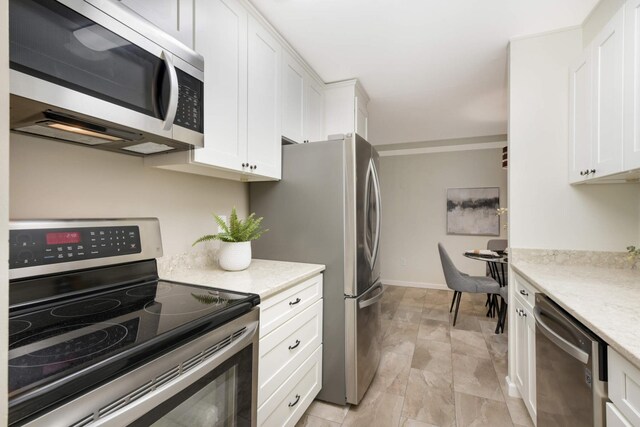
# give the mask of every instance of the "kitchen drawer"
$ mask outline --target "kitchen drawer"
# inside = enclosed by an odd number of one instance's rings
[[[323,307],[323,300],[319,299],[311,306],[291,319],[268,335],[260,340],[259,351],[259,375],[258,406],[265,402],[293,373],[301,363],[309,357],[322,343]]]
[[[521,300],[523,304],[527,305],[532,312],[535,303],[535,293],[537,292],[536,288],[520,276],[518,274],[514,274],[514,281],[516,296]]]
[[[323,275],[319,274],[283,292],[266,299],[261,303],[260,336],[263,337],[290,319],[310,306],[316,301],[322,297]]]
[[[322,345],[315,350],[315,351],[288,379],[258,410],[258,427],[285,427],[294,426],[320,391],[322,383]]]
[[[620,412],[610,401],[606,405],[606,427],[633,427]]]
[[[632,426],[640,426],[640,369],[629,362],[610,347],[608,349],[608,368],[609,382],[608,387],[609,397],[617,409]]]

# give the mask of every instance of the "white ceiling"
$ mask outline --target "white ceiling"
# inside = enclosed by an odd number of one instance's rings
[[[382,144],[480,136],[506,133],[507,44],[509,39],[518,36],[538,33],[581,24],[598,0],[250,0],[317,72],[326,83],[358,77],[371,98],[369,106],[369,139],[375,144]]]

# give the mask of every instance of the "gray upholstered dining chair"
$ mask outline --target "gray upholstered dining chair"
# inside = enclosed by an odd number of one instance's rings
[[[499,294],[500,290],[499,284],[492,278],[484,276],[470,276],[461,272],[457,269],[441,243],[437,243],[446,283],[449,288],[455,292],[451,303],[450,312],[452,311],[455,303],[455,312],[453,322],[454,327],[457,319],[462,292],[494,294]]]

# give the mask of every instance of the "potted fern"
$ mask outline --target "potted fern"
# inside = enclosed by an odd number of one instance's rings
[[[251,241],[258,239],[263,234],[268,231],[261,228],[262,217],[256,218],[255,213],[251,213],[246,219],[242,220],[238,218],[235,207],[231,211],[228,224],[219,216],[214,214],[214,218],[219,227],[220,232],[216,234],[212,234],[203,236],[194,242],[193,246],[199,243],[215,240],[221,240],[221,246],[219,252],[218,261],[221,268],[230,271],[240,271],[248,268],[251,262]]]

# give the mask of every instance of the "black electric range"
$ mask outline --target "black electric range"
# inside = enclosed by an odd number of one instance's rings
[[[115,256],[110,254],[97,259],[111,261],[88,269],[64,271],[60,262],[46,263],[31,249],[32,258],[37,260],[24,268],[33,270],[52,267],[59,272],[33,276],[14,267],[11,271],[22,277],[10,280],[9,354],[9,423],[20,423],[104,383],[189,342],[248,312],[260,302],[257,295],[247,294],[158,279],[155,259],[151,259],[113,264]],[[58,243],[47,244],[46,233],[39,228],[37,233],[11,230],[13,259],[25,258],[24,249],[41,245],[40,253],[52,246],[57,251]],[[73,223],[72,228],[89,239],[83,246],[91,246],[90,233]],[[28,245],[20,244],[26,234],[31,236]],[[46,236],[38,243],[38,234]],[[95,265],[96,258],[87,260]]]

